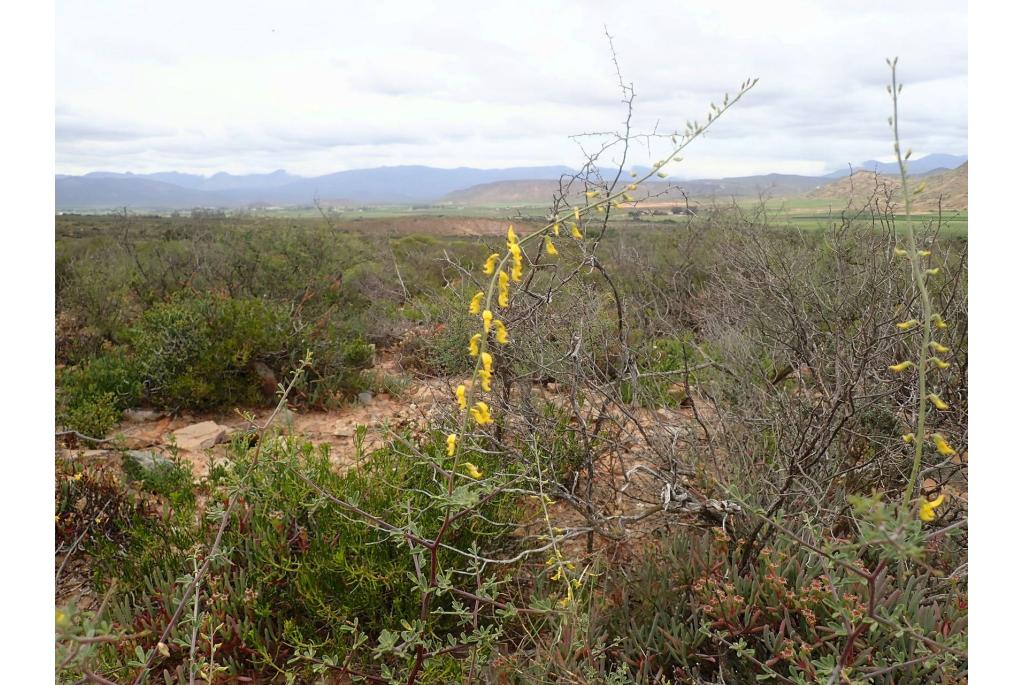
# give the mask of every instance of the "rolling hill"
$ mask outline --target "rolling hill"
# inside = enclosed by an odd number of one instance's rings
[[[923,182],[923,191],[913,196],[913,210],[920,212],[934,212],[940,209],[952,211],[968,211],[968,163],[964,163],[954,169],[910,176],[908,185],[915,191]],[[835,200],[840,203],[852,202],[857,203],[865,202],[875,193],[884,189],[899,193],[901,184],[899,177],[861,170],[841,179],[833,181],[807,194],[808,199]],[[897,204],[901,202],[901,198],[895,197]]]

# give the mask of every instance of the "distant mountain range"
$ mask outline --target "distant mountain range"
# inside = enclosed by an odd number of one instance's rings
[[[56,209],[61,210],[93,210],[126,206],[141,209],[184,209],[196,207],[309,206],[317,199],[329,203],[427,203],[490,204],[549,201],[561,177],[575,173],[567,166],[520,167],[499,169],[456,168],[448,169],[420,166],[396,166],[351,170],[314,177],[300,177],[281,170],[266,174],[234,175],[222,172],[209,176],[171,172],[145,174],[94,172],[79,176],[56,175]],[[747,196],[765,192],[780,196],[806,193],[837,178],[849,175],[849,170],[841,170],[825,176],[806,176],[775,174],[720,179],[672,180],[650,184],[649,193],[680,185],[690,196]],[[920,174],[959,166],[967,157],[948,155],[930,155],[911,162],[911,173]],[[867,161],[854,168],[890,173],[895,164]],[[602,169],[606,179],[614,174],[614,170]]]

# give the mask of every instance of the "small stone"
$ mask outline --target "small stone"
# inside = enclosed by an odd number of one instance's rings
[[[185,451],[198,452],[210,448],[217,444],[226,441],[231,429],[211,421],[205,421],[200,423],[194,424],[173,432],[176,446]]]
[[[286,406],[277,413],[270,425],[273,427],[280,427],[290,431],[295,424],[295,413]]]
[[[373,393],[369,391],[363,391],[358,394],[357,398],[359,403],[365,405],[370,405],[373,401]]]
[[[171,460],[165,456],[155,451],[149,450],[130,450],[125,453],[126,458],[131,460],[138,466],[145,470],[151,470],[158,467],[171,464]]]
[[[133,408],[124,410],[124,419],[131,422],[145,422],[158,420],[164,416],[163,412],[150,409]]]

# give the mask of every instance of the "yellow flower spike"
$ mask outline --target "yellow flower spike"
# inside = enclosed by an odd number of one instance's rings
[[[499,288],[498,297],[498,305],[501,307],[509,307],[509,276],[505,271],[501,271],[498,276],[498,284]]]
[[[456,395],[458,402],[459,409],[464,411],[467,408],[466,391],[465,385],[461,384],[456,388]]]
[[[906,250],[899,248],[895,248],[894,251],[894,255],[897,257],[906,257],[908,256],[908,252]]]
[[[484,294],[482,291],[478,291],[471,299],[469,309],[469,313],[474,314],[479,314],[481,311],[481,306],[484,298]]]
[[[912,319],[903,322],[897,323],[896,326],[899,330],[905,331],[921,323],[916,319]]]
[[[552,225],[552,229],[553,233],[556,237],[560,235],[560,223],[556,222]]]
[[[485,402],[479,401],[470,409],[470,413],[478,425],[485,425],[493,423],[493,419],[490,414],[488,405]]]
[[[456,451],[457,441],[457,435],[453,433],[448,435],[446,442],[447,446],[447,452],[448,456],[454,456]]]
[[[944,502],[944,494],[938,494],[940,495],[930,502],[926,499],[922,498],[919,512],[919,516],[922,521],[927,522],[933,521],[936,517],[935,510]]]
[[[553,242],[549,236],[545,236],[545,249],[546,253],[550,256],[558,256],[558,252]]]
[[[948,326],[946,322],[942,318],[939,314],[934,314],[931,316],[931,320],[936,329],[946,329]]]
[[[934,276],[938,275],[940,272],[940,268],[938,267],[937,267],[925,270],[926,275]]]
[[[896,373],[900,373],[915,365],[909,360],[892,365],[888,366],[889,370]]]
[[[497,253],[492,253],[487,259],[483,268],[483,273],[486,275],[491,275],[494,273],[497,263],[501,256]]]
[[[950,348],[943,345],[935,341],[929,342],[929,348],[934,352],[940,354],[945,354],[950,352]]]
[[[932,393],[927,396],[927,398],[937,410],[944,411],[948,410],[950,408],[948,404],[941,399],[938,395]]]
[[[900,436],[904,443],[909,444],[913,443],[915,441],[916,437],[914,433],[907,433]]]
[[[483,323],[485,333],[489,332],[491,328],[491,324],[493,319],[493,313],[488,309],[482,312],[481,316]]]
[[[507,330],[502,321],[496,319],[493,323],[495,334],[495,338],[498,343],[504,345],[509,343],[509,340]]]
[[[482,364],[482,367],[486,372],[491,373],[493,370],[492,363],[493,365],[493,358],[491,354],[487,352],[482,352],[480,356]]]
[[[933,442],[939,454],[943,456],[952,456],[956,454],[956,451],[949,445],[944,436],[938,433],[932,435]]]
[[[483,474],[473,463],[469,462],[464,462],[462,465],[465,469],[468,475],[474,479],[478,480],[482,478]]]
[[[583,235],[576,224],[571,224],[571,231],[572,237],[579,240],[583,239]]]
[[[471,356],[475,357],[479,355],[479,345],[482,338],[482,334],[478,333],[472,336],[469,343],[468,348],[469,352]]]
[[[918,256],[922,258],[926,258],[930,256],[932,251],[928,250],[919,250],[917,253]]]
[[[950,364],[936,357],[932,356],[927,360],[930,362],[937,368],[941,370],[949,369]]]
[[[578,207],[573,207],[574,216],[577,223],[580,221],[580,211]]]

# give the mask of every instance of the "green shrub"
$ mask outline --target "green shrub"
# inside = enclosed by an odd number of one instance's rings
[[[122,411],[137,401],[142,391],[138,369],[130,358],[121,351],[106,351],[82,365],[65,369],[58,374],[57,409],[57,420],[67,428],[92,437],[103,438],[120,420]]]
[[[408,458],[398,441],[372,453],[361,468],[340,475],[331,464],[327,448],[282,438],[266,440],[258,462],[254,451],[240,440],[233,443],[231,461],[200,488],[209,488],[209,502],[224,502],[234,488],[243,487],[244,495],[225,529],[222,558],[216,559],[202,594],[203,631],[211,631],[219,646],[216,661],[230,674],[256,676],[295,661],[290,670],[302,680],[312,664],[301,656],[311,651],[341,659],[351,652],[357,661],[370,658],[369,648],[420,616],[420,596],[410,578],[415,565],[405,541],[365,525],[309,487],[300,474],[339,498],[399,527],[412,521],[420,536],[434,536],[443,517],[441,500],[433,494],[443,487],[431,465]],[[108,647],[102,654],[109,668],[122,667],[133,658],[137,646],[147,651],[156,647],[155,638],[182,596],[183,584],[178,580],[193,571],[196,544],[213,538],[220,516],[194,517],[187,509],[138,521],[125,545],[100,547],[96,562],[97,578],[117,578],[118,587],[109,616],[116,629],[135,633],[149,629],[153,634]],[[482,517],[468,517],[454,523],[447,542],[458,549],[493,550],[504,543],[505,526],[498,523],[518,516],[510,496],[501,495],[481,506]],[[157,660],[154,681],[162,683],[165,673],[176,681],[176,671],[187,655],[192,630],[187,620],[178,625],[168,642],[170,656]],[[440,637],[458,632],[462,623],[450,602],[438,599],[432,629]],[[438,658],[426,670],[444,683],[462,666],[450,659]],[[419,445],[428,455],[444,455],[444,435],[433,435]],[[472,576],[455,576],[454,585],[473,591],[478,580]],[[460,564],[454,553],[442,552],[441,563],[449,568]],[[361,648],[352,643],[356,628],[370,638]],[[164,479],[176,492],[183,479]],[[147,479],[152,491],[169,491]],[[481,468],[497,467],[481,458]]]
[[[799,683],[826,682],[846,646],[851,627],[866,621],[870,585],[852,570],[784,537],[762,551],[749,570],[739,568],[731,541],[718,530],[679,534],[645,555],[640,565],[611,573],[604,592],[605,602],[598,610],[602,633],[619,639],[615,652],[645,683],[660,673],[685,682],[723,681],[729,683],[786,682],[780,675]],[[965,647],[967,621],[965,588],[948,592],[949,586],[931,579],[927,569],[899,562],[891,564],[877,581],[877,616],[905,627],[898,629],[880,623],[860,634],[853,647],[851,676],[893,667],[886,678],[869,682],[951,682],[963,664],[951,653],[934,653],[914,635],[931,636],[952,646]],[[851,567],[863,570],[879,561],[878,553],[855,554],[836,552]],[[822,540],[821,530],[803,532],[808,540]]]

